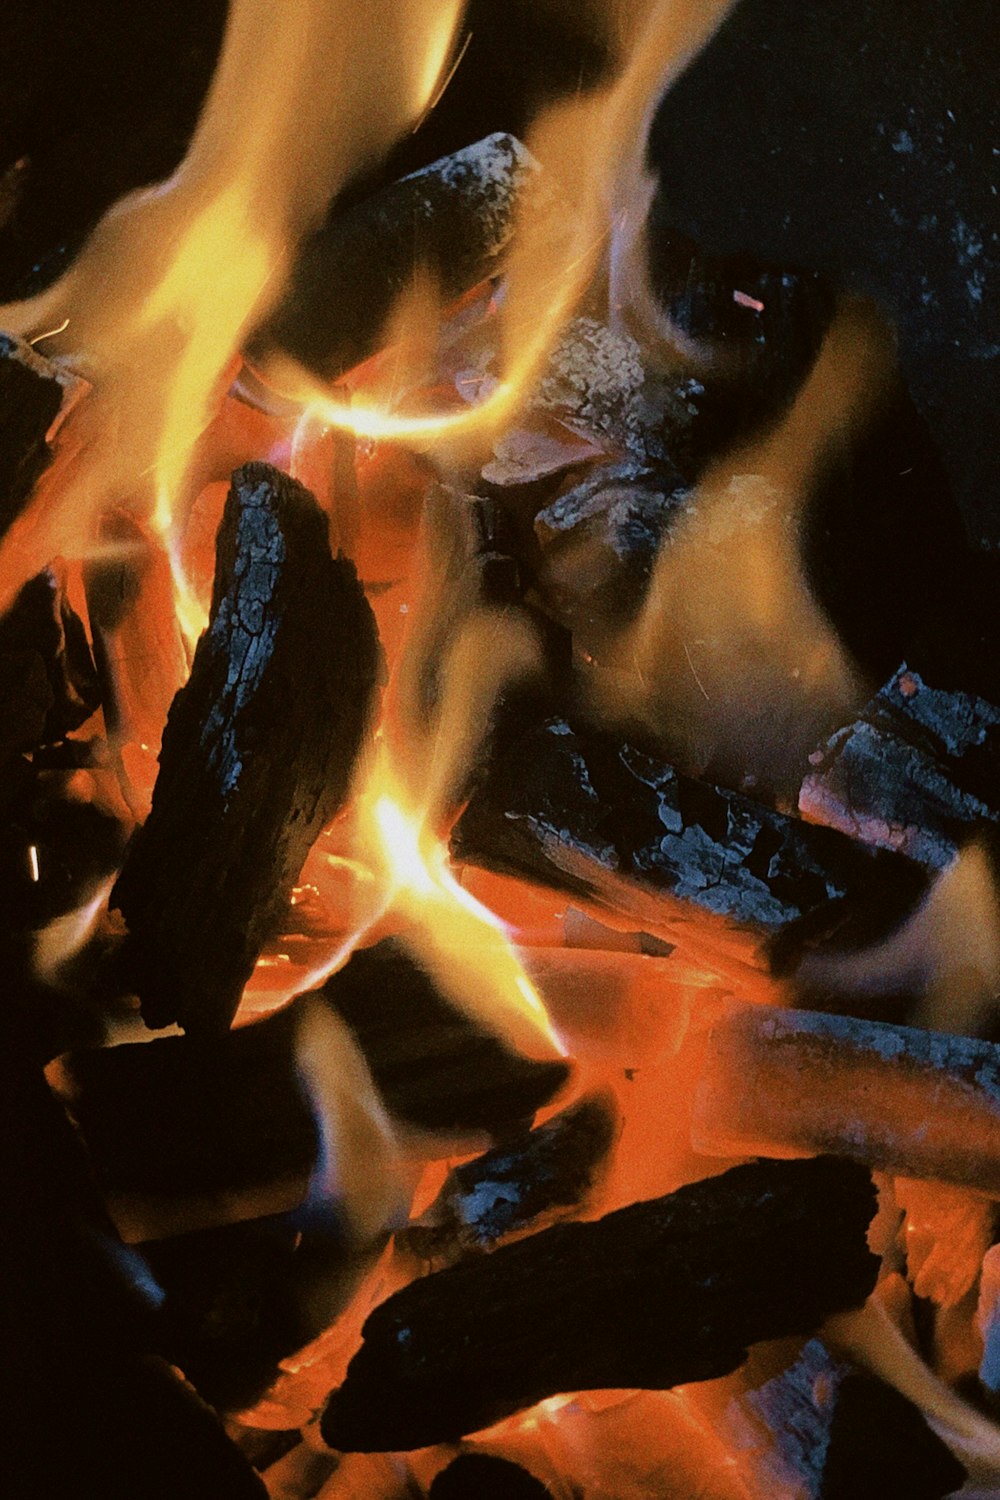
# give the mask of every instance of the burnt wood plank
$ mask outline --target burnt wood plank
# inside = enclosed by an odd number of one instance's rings
[[[412,1283],[377,1308],[364,1325],[363,1343],[321,1419],[324,1439],[338,1450],[398,1450],[456,1439],[559,1392],[622,1387],[659,1389],[720,1376],[739,1367],[753,1341],[812,1331],[832,1311],[861,1304],[874,1285],[879,1261],[867,1248],[866,1229],[875,1209],[875,1191],[867,1170],[831,1157],[807,1161],[750,1163],[662,1198],[632,1205],[594,1222],[561,1225]]]
[[[330,555],[327,520],[307,489],[265,464],[250,464],[235,473],[217,542],[217,564],[209,626],[197,646],[189,681],[174,700],[167,722],[150,816],[133,841],[112,898],[130,929],[122,954],[123,974],[142,1000],[144,1018],[154,1028],[176,1022],[191,1032],[218,1033],[227,1027],[267,935],[280,916],[312,841],[342,803],[369,718],[382,667],[374,619],[351,562]]]

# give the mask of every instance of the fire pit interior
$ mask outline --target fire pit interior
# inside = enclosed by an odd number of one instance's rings
[[[754,1],[251,0],[63,7],[9,0],[0,41],[0,694],[4,1125],[3,1268],[6,1493],[163,1499],[864,1500],[1000,1494],[1000,891],[1000,669],[997,657],[996,25],[987,5]]]

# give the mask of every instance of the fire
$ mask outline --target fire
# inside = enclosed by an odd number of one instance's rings
[[[517,222],[500,316],[501,373],[486,398],[468,408],[443,414],[397,410],[391,402],[354,400],[348,413],[341,403],[326,401],[322,387],[302,368],[286,358],[272,358],[264,373],[277,390],[322,413],[326,420],[365,439],[404,442],[458,460],[479,449],[509,423],[532,388],[556,339],[591,283],[616,221],[633,212],[632,187],[635,154],[644,150],[647,123],[661,96],[713,34],[731,8],[732,0],[630,0],[614,8],[621,66],[612,85],[549,109],[529,133],[527,145],[558,187],[554,214],[544,214],[531,202]],[[392,318],[392,332],[401,344],[425,345],[427,327],[438,325],[440,312],[432,290],[419,275],[408,299]]]
[[[8,605],[20,586],[55,555],[85,556],[101,513],[110,504],[128,501],[147,517],[156,508],[161,533],[184,504],[184,482],[194,447],[229,383],[239,345],[280,294],[291,252],[339,188],[383,153],[424,111],[448,62],[463,9],[462,0],[376,0],[360,10],[342,0],[234,0],[219,66],[187,157],[169,181],[124,200],[109,212],[67,274],[42,296],[0,310],[3,326],[30,339],[46,335],[48,350],[85,366],[95,388],[75,419],[66,445],[73,455],[43,482],[29,508],[0,543],[0,605]]]

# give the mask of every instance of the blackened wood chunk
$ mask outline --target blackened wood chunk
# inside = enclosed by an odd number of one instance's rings
[[[100,704],[100,693],[95,666],[83,623],[67,599],[64,579],[55,567],[49,568],[24,585],[7,614],[0,618],[0,721],[3,725],[0,754],[9,743],[13,749],[28,750],[58,742],[84,722]],[[18,681],[24,684],[18,694]],[[19,710],[19,700],[26,706]]]
[[[944,869],[971,835],[985,824],[1000,825],[1000,709],[975,694],[940,689],[904,665],[867,705],[857,722],[833,735],[800,790],[800,806],[807,815],[881,846],[900,849],[928,868]]]
[[[105,1191],[176,1199],[262,1187],[286,1179],[307,1180],[316,1159],[318,1140],[313,1115],[298,1079],[294,1046],[299,1011],[292,1006],[274,1016],[206,1042],[184,1038],[161,1038],[140,1046],[126,1046],[75,1052],[63,1060],[73,1111]]]
[[[494,134],[399,180],[363,202],[335,215],[306,245],[296,263],[289,293],[255,342],[258,353],[275,346],[330,380],[373,354],[395,304],[420,270],[428,270],[446,298],[456,298],[496,270],[513,231],[515,213],[537,178],[540,169],[520,142],[508,134]]]
[[[323,1415],[322,1432],[329,1445],[340,1450],[396,1450],[456,1439],[557,1393],[602,1388],[662,1388],[723,1375],[738,1367],[755,1341],[811,1332],[832,1312],[861,1304],[874,1285],[879,1262],[867,1248],[866,1229],[875,1209],[875,1193],[867,1170],[833,1157],[801,1161],[752,1163],[591,1222],[560,1225],[412,1283],[377,1308],[364,1325],[364,1341]]]
[[[217,540],[217,559],[210,622],[197,647],[189,681],[174,700],[167,722],[150,817],[136,836],[112,897],[130,928],[122,959],[126,979],[141,997],[144,1017],[154,1027],[176,1022],[191,1032],[216,1034],[227,1027],[265,940],[285,908],[293,884],[315,837],[344,800],[382,669],[375,621],[351,562],[330,556],[327,520],[305,487],[264,464],[250,464],[235,473]]]
[[[856,1500],[867,1495],[883,1500],[939,1500],[962,1488],[967,1472],[940,1437],[935,1434],[918,1408],[893,1388],[868,1375],[855,1371],[846,1376],[839,1388],[831,1422],[819,1500]]]
[[[545,1500],[551,1493],[545,1485],[521,1465],[498,1456],[482,1453],[468,1453],[460,1455],[436,1476],[429,1490],[429,1500]]]
[[[60,409],[65,386],[54,370],[27,345],[0,332],[0,536],[4,533],[22,510],[36,482],[50,461],[51,453],[45,437]]]
[[[396,943],[387,939],[372,948],[356,952],[345,967],[330,978],[320,993],[353,1030],[376,1084],[392,1113],[407,1123],[429,1130],[465,1132],[485,1130],[496,1136],[524,1124],[565,1083],[569,1069],[561,1062],[537,1062],[518,1056],[446,1002],[424,970]]]
[[[607,1096],[589,1096],[534,1130],[528,1131],[452,1170],[435,1202],[423,1217],[405,1232],[405,1243],[418,1254],[429,1259],[451,1258],[488,1251],[505,1238],[584,1202],[613,1141],[616,1127],[613,1105]]]
[[[331,1322],[354,1290],[361,1262],[335,1209],[318,1208],[274,1215],[147,1243],[142,1252],[165,1296],[159,1315],[159,1352],[180,1367],[205,1400],[224,1410],[250,1406],[275,1378],[278,1361],[312,1340]]]
[[[836,931],[853,942],[891,929],[925,891],[926,874],[902,856],[868,850],[837,831],[813,826],[754,802],[740,794],[689,777],[634,747],[597,732],[579,731],[562,720],[550,719],[500,746],[452,836],[453,855],[500,873],[516,874],[625,911],[649,924],[661,912],[661,926],[670,922],[670,901],[694,904],[704,912],[764,934],[783,965],[791,964],[806,936]]]

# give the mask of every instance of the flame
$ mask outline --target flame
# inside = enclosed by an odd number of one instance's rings
[[[101,512],[111,503],[128,501],[148,517],[156,508],[160,532],[180,504],[191,454],[230,380],[238,346],[280,294],[291,252],[337,190],[383,153],[423,113],[448,62],[464,0],[372,0],[361,9],[343,0],[233,0],[220,61],[189,151],[171,180],[125,199],[109,212],[65,277],[39,297],[0,309],[0,324],[28,338],[46,335],[49,352],[73,355],[94,382],[94,392],[71,418],[72,434],[64,437],[71,456],[44,479],[29,506],[0,544],[0,609],[53,555],[84,556]]]
[[[689,767],[733,778],[799,776],[807,752],[863,692],[829,622],[810,596],[800,556],[799,535],[803,507],[819,474],[843,440],[871,412],[890,370],[890,343],[879,321],[862,306],[846,302],[835,319],[814,366],[788,413],[769,434],[712,465],[660,551],[645,603],[635,622],[599,649],[591,686],[595,704],[604,717],[649,730]]]
[[[631,162],[645,151],[646,128],[658,101],[715,32],[731,8],[734,0],[622,0],[613,13],[622,63],[617,79],[609,86],[559,104],[545,112],[528,135],[528,150],[543,164],[558,188],[556,214],[539,213],[534,201],[517,217],[501,313],[502,369],[488,396],[477,405],[446,414],[394,411],[391,401],[354,400],[348,413],[337,403],[325,403],[322,386],[295,361],[275,356],[266,367],[267,380],[283,393],[324,413],[327,421],[368,440],[400,441],[457,456],[479,449],[508,424],[531,390],[559,334],[591,282],[616,219],[626,211],[622,183],[632,184]],[[438,325],[440,311],[426,283],[420,283],[392,317],[392,329],[401,342],[425,347],[427,324]]]

